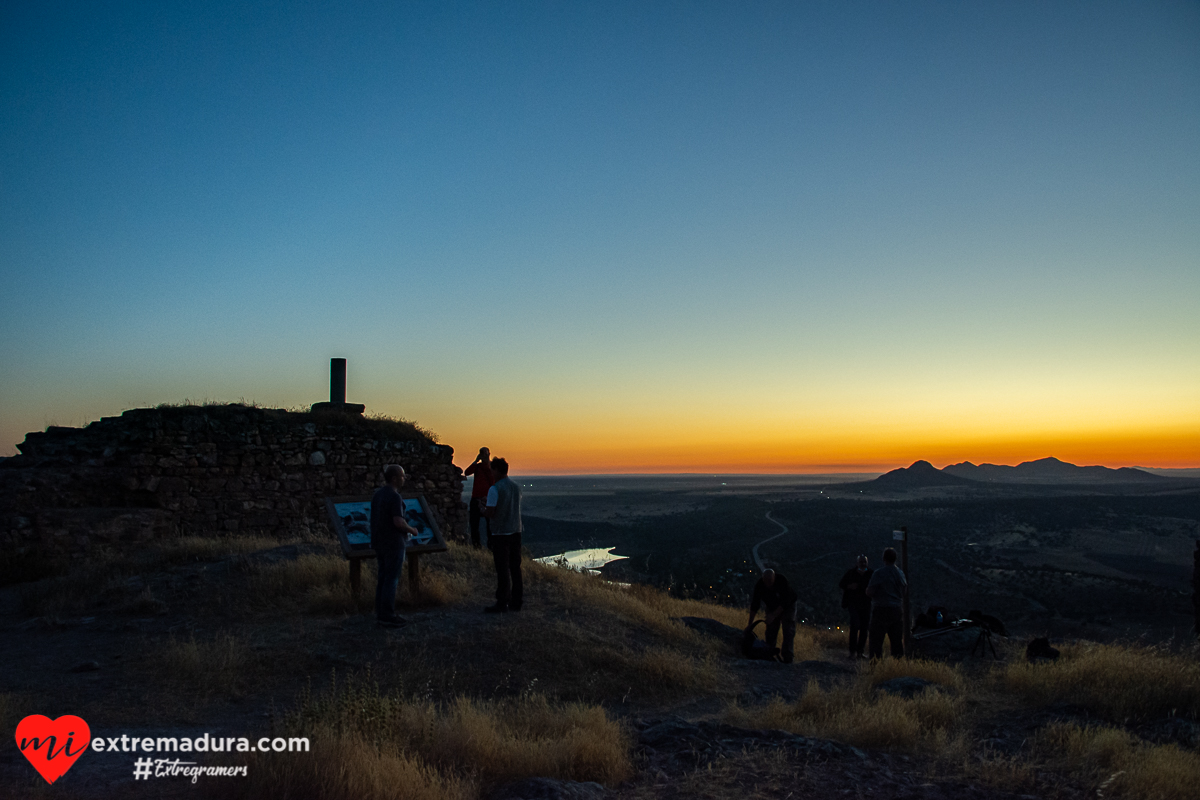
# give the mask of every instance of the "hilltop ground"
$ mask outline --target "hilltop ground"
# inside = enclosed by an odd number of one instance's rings
[[[134,753],[88,753],[52,788],[36,775],[11,742],[0,751],[0,795],[18,797],[126,797],[385,798],[569,797],[978,798],[1110,796],[1184,798],[1200,783],[1200,674],[1195,653],[1074,642],[1057,664],[1029,665],[1021,658],[1024,642],[1000,642],[1002,662],[962,658],[964,646],[953,650],[947,663],[887,660],[873,667],[846,660],[839,634],[802,627],[794,665],[743,661],[727,643],[676,621],[683,616],[708,617],[738,628],[745,624],[744,610],[682,600],[643,586],[624,587],[555,567],[529,565],[525,610],[502,616],[483,615],[494,581],[487,554],[461,547],[425,559],[423,598],[403,598],[411,625],[398,631],[378,629],[366,612],[373,587],[368,568],[362,597],[350,597],[346,564],[327,542],[244,539],[172,540],[132,554],[74,563],[61,574],[0,589],[5,664],[0,680],[0,728],[10,732],[26,714],[79,715],[97,736],[305,736],[313,740],[311,754],[207,755],[206,764],[249,764],[245,778],[132,780]],[[878,687],[903,675],[927,680],[909,698]]]

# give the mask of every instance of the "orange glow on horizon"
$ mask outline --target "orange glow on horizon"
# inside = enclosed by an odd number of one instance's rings
[[[708,443],[660,442],[649,445],[625,441],[608,442],[582,441],[567,448],[545,440],[535,443],[508,437],[491,437],[492,454],[506,456],[516,474],[651,474],[660,473],[769,474],[811,474],[849,472],[885,472],[924,459],[939,467],[964,462],[1014,465],[1051,456],[1081,466],[1183,468],[1200,468],[1200,430],[1167,434],[1098,438],[1074,436],[1046,436],[1000,440],[976,439],[920,440],[872,442],[862,441],[822,442],[713,441]],[[466,463],[477,449],[456,446],[456,461]]]

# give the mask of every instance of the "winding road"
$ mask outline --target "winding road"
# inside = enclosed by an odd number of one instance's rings
[[[771,517],[771,512],[767,511],[765,515],[767,519],[777,525],[782,529],[780,533],[766,539],[753,546],[752,551],[752,558],[760,574],[765,568],[759,554],[759,548],[763,545],[788,533],[788,528],[781,523]]]
[[[760,574],[766,568],[759,554],[759,548],[763,545],[780,537],[789,532],[788,528],[778,521],[772,518],[770,512],[766,512],[766,518],[781,528],[781,532],[765,539],[752,547],[752,558]],[[815,557],[796,562],[788,562],[794,566],[811,563],[832,556],[843,556],[846,554],[842,551],[831,551]]]

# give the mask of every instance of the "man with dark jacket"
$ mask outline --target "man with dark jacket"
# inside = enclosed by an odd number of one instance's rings
[[[781,626],[783,630],[782,655],[784,663],[791,663],[794,659],[794,645],[796,608],[797,596],[784,576],[778,574],[772,569],[766,569],[754,587],[749,617],[748,628],[753,626],[755,617],[760,607],[765,607],[766,615],[765,639],[768,646],[773,648]]]
[[[379,488],[373,495],[370,506],[371,545],[377,556],[377,581],[375,606],[378,626],[396,628],[406,625],[405,620],[395,614],[395,602],[408,539],[418,532],[408,522],[405,516],[404,502],[399,492],[405,481],[405,473],[401,465],[391,464],[384,468],[385,485]]]
[[[849,658],[863,658],[867,642],[871,611],[871,602],[866,593],[866,589],[875,571],[868,568],[868,558],[864,555],[859,555],[856,566],[844,574],[839,583],[839,587],[843,592],[842,607],[849,612]]]
[[[865,590],[872,603],[869,636],[869,651],[871,659],[881,659],[884,635],[890,639],[892,657],[901,659],[904,655],[903,636],[904,632],[903,613],[903,600],[908,588],[905,575],[895,564],[897,557],[896,551],[889,547],[883,551],[884,566],[875,571]]]

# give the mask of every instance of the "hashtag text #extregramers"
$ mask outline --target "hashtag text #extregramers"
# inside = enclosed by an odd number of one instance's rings
[[[245,777],[247,773],[247,766],[200,766],[193,762],[183,762],[179,760],[140,758],[135,762],[133,774],[135,780],[148,779],[152,777],[168,777],[179,776],[190,777],[193,784],[202,776],[231,777]]]

